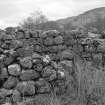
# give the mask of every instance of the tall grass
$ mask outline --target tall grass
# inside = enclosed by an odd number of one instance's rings
[[[75,64],[74,67],[75,65],[75,70],[78,86],[77,84],[78,92],[78,104],[76,105],[79,105],[80,102],[80,105],[92,105],[93,102],[94,104],[100,102],[98,101],[103,102],[105,101],[105,71],[101,70],[103,69],[98,69],[94,67],[91,65],[89,65],[87,61],[83,61],[82,63],[80,57],[78,60],[76,56]],[[101,105],[100,103],[99,105]]]

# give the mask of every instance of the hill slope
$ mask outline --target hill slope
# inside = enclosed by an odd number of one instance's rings
[[[71,24],[73,26],[83,26],[87,24],[96,22],[98,19],[104,19],[105,17],[105,7],[100,7],[102,8],[98,8],[91,10],[90,10],[84,13],[74,17],[71,17],[64,19],[57,20],[56,22],[60,24],[65,25]]]

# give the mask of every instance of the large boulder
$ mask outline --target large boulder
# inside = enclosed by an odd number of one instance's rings
[[[19,59],[20,61],[21,66],[24,68],[31,68],[32,66],[32,61],[31,57],[24,57],[26,58],[21,58]]]
[[[7,89],[11,89],[15,87],[19,81],[16,77],[10,76],[5,82],[3,85],[4,88]]]
[[[42,77],[49,81],[51,81],[57,78],[56,71],[50,66],[48,66],[44,68],[41,74],[42,74]]]
[[[8,66],[8,71],[10,75],[16,76],[20,75],[21,69],[19,64],[13,64]]]
[[[56,38],[55,36],[54,43],[57,44],[62,44],[63,42],[63,37],[61,36],[57,36]]]
[[[54,43],[53,38],[47,37],[44,41],[44,45],[49,46],[53,45]]]
[[[39,78],[39,73],[34,70],[23,70],[20,75],[20,79],[25,81],[32,80]]]
[[[17,90],[24,96],[29,95],[27,96],[35,95],[36,91],[35,90],[34,81],[29,81],[27,82],[19,82],[16,87]]]

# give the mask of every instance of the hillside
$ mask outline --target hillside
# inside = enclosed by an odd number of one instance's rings
[[[64,26],[64,27],[68,27],[69,30],[70,26],[77,27],[84,26],[91,23],[91,24],[97,22],[99,19],[102,20],[105,18],[105,7],[100,7],[102,8],[97,8],[87,11],[84,13],[77,16],[71,17],[69,17],[65,19],[61,19],[56,21],[58,23]]]

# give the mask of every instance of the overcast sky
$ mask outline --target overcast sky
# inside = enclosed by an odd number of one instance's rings
[[[0,28],[8,26],[14,26],[16,25],[31,13],[34,11],[39,10],[43,12],[43,14],[45,14],[50,20],[54,20],[67,17],[74,16],[84,12],[84,11],[88,11],[87,10],[99,7],[104,7],[105,5],[105,0],[0,0]]]

